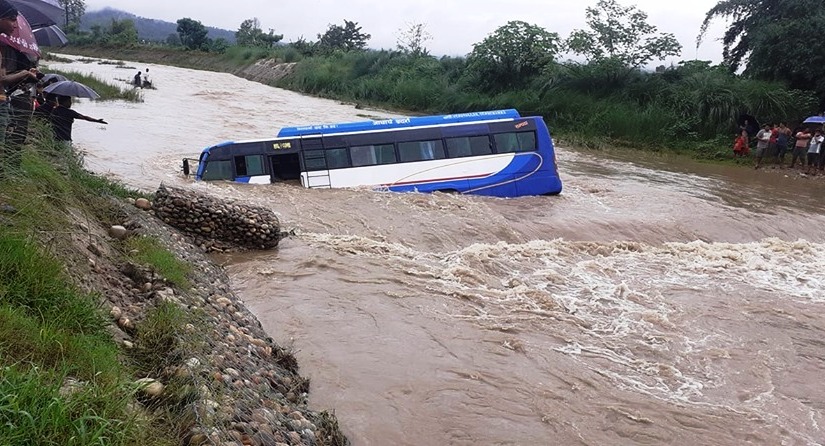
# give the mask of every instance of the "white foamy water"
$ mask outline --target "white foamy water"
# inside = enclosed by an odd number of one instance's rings
[[[558,150],[565,190],[561,196],[507,199],[439,194],[400,194],[362,190],[308,190],[288,185],[195,184],[179,176],[180,159],[218,141],[273,136],[281,126],[356,120],[390,115],[274,89],[223,74],[148,65],[159,90],[145,90],[145,104],[80,102],[75,108],[82,113],[109,120],[110,126],[76,122],[75,142],[86,151],[89,167],[151,192],[161,181],[267,207],[277,212],[285,228],[297,231],[275,251],[223,257],[236,289],[277,342],[295,347],[303,373],[312,379],[312,404],[318,409],[335,409],[343,428],[356,445],[739,444],[821,444],[825,393],[818,384],[825,365],[824,234],[820,202],[825,193],[824,183],[743,169],[643,156],[633,159],[608,159],[604,153]],[[103,79],[127,81],[142,64],[129,71],[104,64],[53,64],[56,68],[94,73]]]

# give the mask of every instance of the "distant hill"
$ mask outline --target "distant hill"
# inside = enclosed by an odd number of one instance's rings
[[[176,34],[177,27],[176,23],[153,19],[146,18],[137,16],[131,13],[111,8],[105,8],[101,10],[88,12],[82,17],[80,29],[84,31],[89,31],[93,25],[107,26],[113,19],[117,20],[130,19],[134,21],[138,32],[138,39],[152,41],[165,41],[170,34]],[[234,44],[235,40],[235,32],[223,29],[207,26],[208,33],[208,37],[212,39],[222,38]]]

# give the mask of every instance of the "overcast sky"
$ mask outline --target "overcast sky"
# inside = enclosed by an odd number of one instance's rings
[[[302,38],[317,41],[317,35],[325,32],[329,24],[343,25],[345,19],[356,22],[362,27],[362,32],[372,34],[367,46],[374,49],[395,49],[399,31],[414,23],[424,23],[432,39],[424,43],[432,55],[464,56],[472,50],[473,45],[509,21],[519,20],[540,26],[565,38],[571,31],[585,27],[585,9],[596,4],[597,0],[523,0],[513,1],[491,0],[305,0],[282,2],[267,0],[236,0],[225,2],[210,0],[86,0],[88,11],[111,7],[144,17],[175,22],[182,17],[188,17],[207,25],[235,31],[243,20],[257,16],[264,31],[274,29],[277,34],[283,34],[285,43]],[[682,56],[676,60],[697,58],[717,62],[721,60],[721,46],[718,41],[724,29],[724,23],[718,20],[697,52],[695,40],[705,14],[718,0],[673,1],[669,0],[619,0],[623,6],[635,5],[649,15],[648,22],[658,27],[660,32],[672,32],[683,45]]]

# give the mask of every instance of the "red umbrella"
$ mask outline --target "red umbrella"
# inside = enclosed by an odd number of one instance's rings
[[[17,28],[14,33],[10,36],[0,32],[0,43],[7,45],[25,54],[39,59],[41,55],[39,49],[36,39],[28,22],[22,14],[18,14],[17,19]]]

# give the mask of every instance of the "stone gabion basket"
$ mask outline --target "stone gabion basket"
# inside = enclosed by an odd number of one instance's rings
[[[208,251],[222,251],[260,249],[264,250],[276,247],[282,237],[279,220],[273,211],[261,207],[239,204],[201,194],[194,191],[161,185],[156,193],[153,208],[157,217],[166,223],[194,237],[197,244]]]

